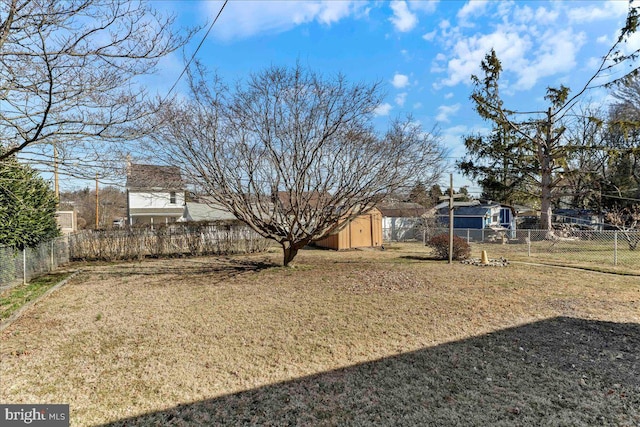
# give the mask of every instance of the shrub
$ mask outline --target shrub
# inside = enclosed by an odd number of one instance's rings
[[[427,246],[431,247],[438,259],[448,259],[449,255],[449,235],[443,233],[433,237],[427,242]],[[469,244],[463,239],[457,236],[454,236],[453,241],[453,254],[452,258],[455,260],[461,260],[469,258],[471,251]]]

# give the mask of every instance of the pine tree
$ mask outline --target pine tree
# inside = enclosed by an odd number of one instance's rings
[[[0,162],[0,246],[6,246],[21,250],[27,247],[32,247],[59,235],[59,232],[55,216],[56,208],[55,194],[43,178],[39,176],[35,170],[28,166],[21,164],[12,156]]]

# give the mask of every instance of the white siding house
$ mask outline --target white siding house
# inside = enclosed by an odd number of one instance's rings
[[[127,180],[127,214],[128,224],[132,225],[151,224],[165,224],[174,222],[183,215],[185,200],[185,191],[179,168],[170,166],[131,164],[128,169]]]

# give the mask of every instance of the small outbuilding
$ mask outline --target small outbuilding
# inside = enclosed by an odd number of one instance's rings
[[[404,241],[422,238],[420,228],[423,224],[428,210],[420,204],[411,202],[391,202],[377,205],[382,215],[383,237],[385,241]]]
[[[382,214],[378,209],[374,208],[364,214],[358,216],[338,232],[335,233],[314,242],[316,246],[326,248],[337,250],[342,250],[371,247],[378,248],[382,246]]]

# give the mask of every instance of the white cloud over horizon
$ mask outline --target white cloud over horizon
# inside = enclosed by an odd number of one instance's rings
[[[474,31],[469,35],[464,23],[458,22],[458,26],[451,26],[448,21],[442,23],[440,34],[434,37],[450,48],[437,56],[432,65],[432,72],[443,72],[447,74],[433,85],[436,89],[456,86],[461,83],[467,85],[471,83],[470,78],[472,74],[481,75],[480,65],[486,54],[493,48],[501,62],[504,74],[509,83],[506,89],[510,92],[528,90],[537,85],[541,79],[553,76],[560,78],[563,74],[569,73],[578,66],[578,54],[587,42],[586,34],[566,25],[559,26],[555,24],[561,13],[569,13],[573,9],[563,10],[550,6],[533,8],[529,6],[506,2],[498,4],[472,1],[459,10],[458,16],[464,18],[479,13],[491,13],[485,9],[489,5],[494,6],[494,12],[501,20],[484,32]],[[617,10],[615,6],[610,6],[610,10]]]
[[[393,0],[390,5],[394,15],[389,18],[389,21],[393,24],[395,29],[400,32],[407,32],[412,30],[417,25],[418,21],[417,15],[412,12],[404,0]]]
[[[374,110],[374,114],[377,116],[386,116],[390,114],[390,112],[393,108],[392,104],[386,103],[382,103]]]
[[[327,0],[313,0],[298,2],[279,0],[262,1],[250,0],[239,2],[229,2],[223,12],[224,18],[217,22],[212,36],[224,40],[229,40],[248,37],[263,33],[279,33],[287,31],[299,25],[315,22],[328,26],[350,16],[357,17],[361,16],[365,10],[366,3],[350,0],[335,1]],[[222,5],[223,1],[207,1],[203,3],[205,13],[213,19]]]
[[[446,123],[450,122],[450,116],[455,114],[460,110],[461,106],[460,104],[455,104],[450,106],[442,105],[438,107],[438,114],[436,117],[436,121],[441,122],[446,122]]]
[[[406,75],[398,73],[396,73],[391,81],[391,84],[396,88],[400,89],[406,87],[409,83],[409,77]]]

